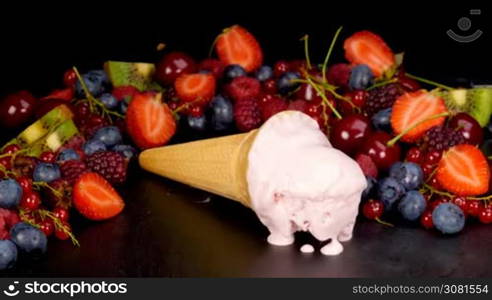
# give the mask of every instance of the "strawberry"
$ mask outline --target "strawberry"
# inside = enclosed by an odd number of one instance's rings
[[[176,130],[176,123],[172,113],[166,104],[161,101],[162,94],[153,92],[137,93],[133,98],[129,105],[126,116],[126,124],[128,132],[137,146],[143,149],[165,145],[174,134]]]
[[[206,74],[197,73],[193,74],[184,74],[177,78],[174,84],[177,95],[182,101],[187,102],[194,102],[194,104],[201,104],[203,105],[207,103],[211,100],[215,93],[216,84],[215,77],[211,74]]]
[[[399,134],[413,126],[418,122],[425,120],[439,114],[446,113],[447,110],[443,99],[424,90],[420,90],[418,91],[404,94],[396,100],[393,106],[391,118],[391,125],[396,134]],[[413,142],[418,140],[429,129],[435,126],[442,125],[445,120],[445,116],[438,118],[427,120],[417,126],[411,130],[402,137],[402,140],[406,142]]]
[[[69,102],[74,98],[74,92],[73,88],[66,88],[64,89],[57,89],[53,90],[50,94],[40,99],[41,100],[49,100],[53,99],[66,101]]]
[[[74,186],[73,193],[73,203],[75,207],[82,215],[91,220],[104,220],[118,215],[123,209],[125,205],[122,199],[112,186],[101,176],[96,173],[86,173],[81,175]]]
[[[347,60],[353,64],[367,64],[377,78],[383,74],[395,65],[395,58],[393,53],[381,37],[369,31],[360,31],[347,38],[344,43],[345,56]]]
[[[474,146],[463,144],[450,148],[443,156],[438,165],[436,176],[438,181],[443,188],[459,196],[476,196],[487,192],[489,187],[490,171],[486,158],[480,150]]]
[[[229,65],[236,64],[241,66],[248,72],[252,72],[262,65],[263,59],[263,55],[261,47],[253,35],[244,28],[238,25],[231,26],[233,27],[225,29],[223,33],[218,36],[216,43],[215,48],[219,58],[225,65]]]

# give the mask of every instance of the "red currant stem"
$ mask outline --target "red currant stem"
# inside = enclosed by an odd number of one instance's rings
[[[38,190],[42,189],[40,188],[45,188],[51,191],[51,194],[52,192],[54,196],[59,198],[63,197],[63,194],[59,191],[50,186],[48,183],[44,182],[41,182],[37,181],[39,182],[34,182],[32,183],[33,187],[37,189]]]
[[[324,60],[322,68],[322,78],[325,83],[326,81],[326,71],[329,59],[331,55],[334,48],[334,46],[339,35],[343,28],[343,26],[340,26],[337,30],[332,40],[329,48]]]
[[[317,91],[318,95],[322,98],[326,105],[328,105],[338,119],[342,119],[342,117],[340,114],[330,102],[326,97],[326,96],[322,90],[321,92],[321,90],[316,83],[314,83],[308,76],[307,80],[312,87]]]
[[[41,219],[43,220],[47,217],[51,219],[52,220],[54,224],[56,229],[60,229],[66,234],[69,236],[72,242],[75,246],[80,247],[80,243],[78,241],[66,225],[58,218],[51,212],[47,210],[40,209],[37,211]]]
[[[488,156],[487,159],[492,160],[492,156]]]
[[[453,90],[453,88],[436,82],[431,80],[426,79],[421,77],[416,76],[409,73],[405,73],[405,77],[406,76],[410,78],[421,82],[424,83],[441,88],[448,91]]]
[[[451,199],[457,196],[454,194],[442,191],[440,191],[427,184],[424,183],[424,187],[432,193],[447,197]],[[488,201],[492,199],[492,195],[488,195],[490,196],[478,197],[472,197],[470,196],[464,198],[467,200],[473,200],[484,201]]]
[[[397,82],[398,80],[397,78],[393,78],[388,80],[383,80],[374,84],[365,90],[368,91],[373,90],[373,89],[387,85],[391,83]]]
[[[429,121],[443,117],[447,117],[452,113],[448,112],[444,112],[446,113],[437,114],[424,119],[419,121],[407,128],[387,143],[387,146],[391,147],[395,144],[405,135],[412,130],[424,123]]]
[[[308,70],[310,70],[312,67],[310,59],[309,50],[309,35],[306,34],[299,40],[304,41],[304,50],[306,62]]]
[[[390,227],[394,227],[394,225],[388,222],[382,220],[378,217],[377,217],[373,220],[375,220],[379,223],[386,226]]]

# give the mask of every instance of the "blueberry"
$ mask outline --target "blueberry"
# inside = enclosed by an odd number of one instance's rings
[[[390,177],[394,178],[408,190],[413,190],[419,187],[423,183],[424,175],[422,169],[418,164],[411,162],[406,162],[402,163],[396,162],[390,169]]]
[[[57,158],[57,162],[63,162],[71,160],[79,160],[80,158],[79,154],[73,149],[69,148],[63,150],[59,153]]]
[[[128,107],[128,103],[125,101],[120,101],[119,104],[119,110],[121,114],[126,115],[126,114]]]
[[[352,68],[349,80],[349,87],[353,90],[362,90],[366,88],[372,83],[374,76],[371,70],[368,66],[364,64],[359,64],[361,65],[357,65]]]
[[[15,264],[17,260],[17,248],[15,244],[11,241],[9,240],[0,240],[0,270],[2,270],[11,269]]]
[[[405,192],[405,188],[395,179],[391,177],[387,177],[389,178],[385,178],[379,182],[378,190],[378,194],[379,198],[384,204],[386,210],[391,210],[393,204],[397,202]]]
[[[204,115],[197,117],[189,116],[188,115],[187,120],[189,127],[195,130],[200,131],[204,131],[206,128],[206,119],[205,115]]]
[[[265,66],[261,66],[256,72],[255,77],[261,82],[268,80],[268,79],[272,78],[273,74],[273,70],[270,66],[264,65]]]
[[[107,126],[101,128],[96,131],[92,138],[92,140],[99,141],[103,143],[108,147],[111,147],[118,144],[122,142],[122,136],[120,130],[115,126]]]
[[[60,170],[57,164],[48,163],[44,163],[42,162],[37,164],[33,172],[33,180],[37,182],[47,182],[47,183],[51,182],[60,178],[61,176]]]
[[[286,94],[296,89],[299,85],[299,83],[294,81],[295,80],[300,79],[300,77],[299,73],[295,72],[286,72],[278,79],[277,84],[278,89],[281,94]]]
[[[113,110],[117,108],[118,106],[118,101],[112,94],[108,93],[105,93],[100,96],[100,100],[104,105],[107,109]]]
[[[91,155],[97,152],[102,151],[106,151],[107,149],[106,145],[102,142],[97,140],[90,140],[86,142],[83,147],[83,150],[86,155]]]
[[[365,190],[363,191],[362,195],[362,199],[369,199],[373,195],[375,188],[377,185],[377,180],[373,177],[366,177],[367,186]]]
[[[465,224],[465,216],[462,210],[456,205],[452,203],[441,203],[436,207],[432,213],[432,219],[435,227],[440,231],[445,234],[453,234],[458,232],[462,230]]]
[[[379,130],[387,131],[391,131],[391,118],[392,108],[388,108],[380,111],[373,115],[372,119],[372,123],[375,128]]]
[[[22,188],[16,180],[12,179],[5,179],[0,181],[0,207],[5,208],[10,208],[14,207],[18,205],[22,197]]]
[[[232,64],[234,65],[228,65],[224,70],[224,75],[225,79],[229,81],[237,77],[244,76],[248,75],[247,74],[246,70],[241,66],[240,65],[236,65]]]
[[[210,104],[211,108],[211,124],[213,129],[219,131],[224,130],[230,127],[234,120],[233,106],[231,101],[220,95],[216,95],[212,100]]]
[[[420,192],[414,190],[406,193],[400,201],[398,205],[398,209],[401,214],[406,220],[413,221],[417,220],[421,215],[424,211],[426,207],[426,201],[424,197]]]
[[[30,256],[36,257],[41,255],[45,253],[47,249],[47,238],[45,234],[40,230],[30,225],[26,225],[26,223],[17,223],[11,230],[11,240],[16,244],[20,251]],[[15,228],[18,226],[22,228]]]
[[[112,150],[121,154],[126,158],[129,159],[133,158],[137,153],[137,150],[133,147],[129,145],[120,144],[113,147]]]
[[[89,91],[93,96],[97,97],[103,93],[105,88],[109,84],[109,80],[105,72],[101,70],[94,70],[82,75],[82,79],[84,80],[86,86]],[[79,81],[76,81],[76,92],[79,97],[85,97],[85,94]]]

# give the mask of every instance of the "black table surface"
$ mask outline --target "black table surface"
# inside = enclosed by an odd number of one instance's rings
[[[122,190],[127,205],[122,214],[108,221],[97,223],[78,220],[76,231],[81,245],[79,249],[67,241],[50,241],[47,257],[39,262],[22,262],[15,270],[8,272],[5,276],[48,277],[69,276],[82,277],[258,277],[492,277],[492,261],[488,258],[492,252],[491,226],[469,223],[460,235],[444,237],[437,233],[408,225],[403,225],[393,228],[362,220],[358,221],[352,241],[344,243],[344,252],[338,256],[324,256],[318,253],[303,254],[298,250],[304,242],[310,242],[319,249],[319,244],[314,243],[309,236],[301,234],[296,237],[296,244],[284,247],[272,246],[265,241],[268,233],[251,210],[233,201],[211,195],[142,171],[137,171]]]

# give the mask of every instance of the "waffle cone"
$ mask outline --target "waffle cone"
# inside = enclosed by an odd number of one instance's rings
[[[150,149],[142,152],[139,157],[140,166],[144,169],[151,172],[176,181],[237,201],[251,208],[246,175],[248,164],[248,154],[258,130],[254,130],[247,133],[208,139]]]

